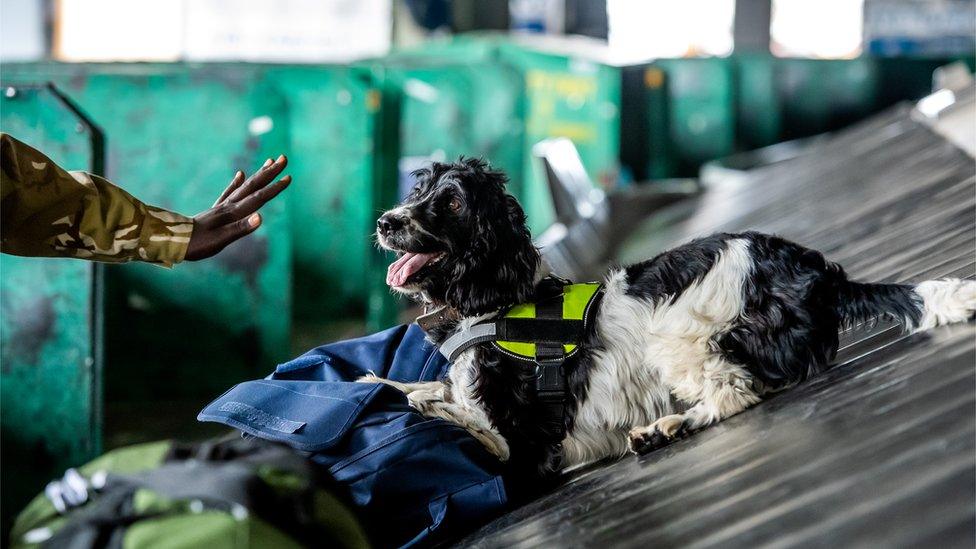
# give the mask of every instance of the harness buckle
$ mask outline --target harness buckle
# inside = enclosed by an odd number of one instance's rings
[[[565,398],[566,390],[565,375],[563,366],[565,361],[561,358],[554,360],[544,360],[536,362],[535,369],[535,386],[537,394],[541,400],[561,400]]]

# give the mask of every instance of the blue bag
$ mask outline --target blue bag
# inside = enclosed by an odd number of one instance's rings
[[[425,338],[421,329],[414,324],[390,329],[370,336],[322,346],[278,367],[268,378],[237,384],[205,408],[197,419],[222,423],[251,436],[282,442],[309,454],[310,459],[326,468],[340,485],[346,486],[367,531],[378,546],[428,545],[456,536],[489,520],[505,509],[509,501],[502,478],[503,465],[462,428],[438,419],[425,418],[409,406],[404,395],[390,386],[353,382],[368,372],[399,381],[435,381],[445,373],[448,363]]]

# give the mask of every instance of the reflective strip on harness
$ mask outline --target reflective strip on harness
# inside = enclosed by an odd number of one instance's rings
[[[450,337],[440,345],[439,350],[451,363],[465,350],[476,344],[488,341],[493,341],[496,336],[496,325],[493,323],[484,323],[475,325],[465,330],[460,331]]]

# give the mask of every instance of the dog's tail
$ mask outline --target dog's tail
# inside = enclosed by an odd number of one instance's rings
[[[946,324],[967,321],[976,313],[976,281],[955,279],[925,281],[916,285],[859,283],[847,281],[840,288],[837,309],[846,327],[880,318],[886,318],[902,321],[908,330],[923,330]]]

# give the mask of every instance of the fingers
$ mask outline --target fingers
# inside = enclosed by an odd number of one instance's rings
[[[262,224],[262,216],[256,212],[290,185],[292,180],[291,176],[284,176],[273,184],[269,185],[287,164],[287,159],[282,155],[275,161],[269,160],[256,172],[246,179],[243,172],[237,172],[214,206],[208,210],[193,217],[194,227],[187,250],[185,259],[192,261],[210,257],[219,252],[229,244],[256,230]]]
[[[231,193],[227,198],[227,202],[237,202],[248,196],[252,193],[266,186],[278,176],[287,165],[287,159],[284,155],[280,155],[275,161],[271,162],[270,159],[238,188]]]
[[[291,176],[287,175],[271,185],[257,191],[236,203],[233,207],[234,217],[239,218],[246,216],[255,212],[289,186],[292,180]]]
[[[291,175],[284,177],[274,184],[259,190],[237,202],[228,201],[204,214],[203,224],[209,227],[217,228],[230,223],[238,221],[255,212],[289,186],[292,180]]]
[[[212,207],[215,207],[220,204],[236,189],[245,181],[245,173],[239,169],[235,174],[227,188],[226,188],[215,202]]]
[[[213,253],[217,253],[228,245],[254,231],[261,225],[262,219],[259,213],[254,214],[224,226],[219,230],[214,242],[214,249]]]

